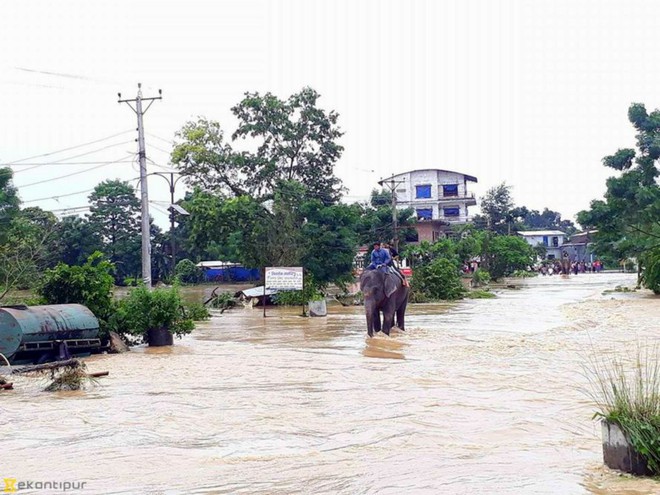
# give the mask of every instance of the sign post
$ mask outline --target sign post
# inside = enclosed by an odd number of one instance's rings
[[[265,267],[263,302],[263,317],[266,318],[266,306],[265,302],[266,294],[266,289],[287,290],[303,290],[303,267]]]

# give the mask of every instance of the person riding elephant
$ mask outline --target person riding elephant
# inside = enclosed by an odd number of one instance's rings
[[[375,242],[373,246],[373,250],[371,254],[370,263],[366,268],[366,270],[374,270],[378,268],[385,267],[392,261],[390,254],[386,249],[382,249],[380,242]]]
[[[394,324],[394,319],[396,314],[396,326],[401,330],[405,330],[405,312],[410,290],[397,275],[380,270],[372,269],[363,271],[360,277],[360,289],[363,295],[368,334],[371,338],[374,333],[382,330],[386,335],[390,335],[390,331]],[[383,315],[382,327],[380,316],[381,311]]]

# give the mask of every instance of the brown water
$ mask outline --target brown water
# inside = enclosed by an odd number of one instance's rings
[[[629,346],[637,339],[650,346],[660,328],[660,303],[647,293],[601,295],[604,289],[635,282],[633,275],[591,274],[568,278],[550,277],[517,282],[525,287],[501,292],[495,300],[468,300],[452,304],[419,305],[410,307],[407,332],[367,339],[362,308],[331,307],[329,318],[308,319],[297,317],[298,310],[268,309],[268,318],[262,318],[260,309],[241,309],[216,316],[171,348],[137,349],[126,355],[93,357],[87,361],[91,371],[110,370],[110,376],[88,391],[50,394],[39,392],[46,382],[32,378],[15,378],[15,391],[0,394],[1,457],[0,479],[87,481],[84,493],[265,493],[328,493],[571,494],[576,493],[621,494],[660,493],[660,483],[623,477],[602,467],[599,426],[592,420],[593,408],[579,389],[584,385],[581,364],[596,351]]]

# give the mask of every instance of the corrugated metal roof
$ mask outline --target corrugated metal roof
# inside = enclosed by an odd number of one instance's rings
[[[196,264],[197,267],[204,268],[223,268],[241,266],[239,263],[222,261],[203,261]]]
[[[557,236],[561,235],[563,236],[567,235],[563,232],[558,230],[541,230],[537,231],[518,231],[518,234],[522,236]]]
[[[240,291],[238,292],[246,297],[262,297],[264,294],[264,286],[260,286]],[[266,289],[265,294],[267,296],[273,295],[278,293],[279,291],[275,289]]]
[[[466,180],[471,181],[477,183],[478,181],[476,177],[460,172],[442,169],[428,168],[418,169],[411,170],[394,175],[382,180],[378,182],[381,186],[383,182],[390,179],[403,175],[410,173],[421,171],[434,171],[439,172],[452,173],[464,176]]]

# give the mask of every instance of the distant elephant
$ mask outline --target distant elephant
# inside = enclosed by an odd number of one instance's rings
[[[398,329],[404,330],[404,319],[410,288],[403,285],[402,281],[396,274],[386,274],[380,269],[366,270],[360,275],[360,287],[364,300],[368,334],[371,338],[375,332],[381,331],[380,311],[383,313],[382,331],[388,336],[394,323],[394,317],[396,313]]]

